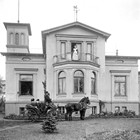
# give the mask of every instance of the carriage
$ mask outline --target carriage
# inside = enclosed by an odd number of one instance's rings
[[[44,102],[31,102],[31,103],[26,105],[26,114],[29,120],[31,120],[33,122],[43,119],[47,119],[45,118],[49,116],[47,115],[56,115],[57,108],[53,103],[46,105],[46,103]]]
[[[59,115],[59,110],[57,106],[55,106],[53,102],[51,102],[47,105],[46,106],[46,102],[31,102],[31,103],[26,105],[26,112],[28,113],[26,113],[28,117],[28,119],[34,122],[39,120],[41,119],[45,119],[49,116],[54,116],[58,117]],[[85,114],[87,108],[87,104],[90,104],[89,98],[87,97],[82,98],[79,102],[80,103],[69,103],[65,105],[66,110],[65,119],[68,120],[72,120],[72,113],[76,111],[80,111],[80,119],[83,120],[84,120]]]

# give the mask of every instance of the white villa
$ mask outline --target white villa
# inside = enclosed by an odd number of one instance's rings
[[[46,86],[54,103],[60,107],[61,107],[61,112],[65,113],[65,104],[69,102],[79,102],[80,99],[87,95],[90,99],[92,108],[88,109],[86,113],[88,115],[98,113],[102,111],[114,112],[116,109],[121,110],[126,109],[135,111],[138,115],[140,112],[140,99],[139,95],[138,72],[138,60],[140,57],[132,56],[105,56],[105,43],[109,38],[110,34],[77,21],[72,23],[57,27],[42,31],[42,44],[43,54],[34,54],[29,52],[29,37],[31,34],[31,29],[30,24],[16,23],[3,23],[7,31],[7,52],[1,54],[6,57],[6,109],[5,111],[6,115],[13,113],[18,114],[22,113],[26,104],[29,103],[32,98],[39,99],[44,102],[44,91],[42,82],[46,81]],[[104,102],[104,106],[99,105],[100,101]]]

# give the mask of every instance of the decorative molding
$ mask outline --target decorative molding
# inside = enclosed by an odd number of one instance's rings
[[[130,70],[110,70],[110,73],[130,73],[132,71]]]
[[[66,61],[62,62],[54,63],[53,66],[54,67],[65,65],[70,64],[80,64],[78,65],[82,64],[83,66],[83,64],[87,65],[96,66],[94,67],[100,68],[100,65],[96,63],[88,61]]]
[[[65,34],[56,34],[56,37],[60,37],[73,38],[86,38],[90,39],[88,38],[93,39],[97,39],[99,37],[96,35],[92,36],[94,35],[79,35]]]
[[[25,61],[30,61],[32,59],[29,57],[23,57],[22,60]]]
[[[17,71],[32,71],[37,72],[38,70],[38,68],[14,68],[16,72]]]
[[[6,45],[7,48],[17,48],[24,49],[24,48],[28,49],[30,47],[26,45]]]

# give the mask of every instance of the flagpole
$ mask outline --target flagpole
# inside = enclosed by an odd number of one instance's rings
[[[19,12],[20,6],[20,1],[18,0],[18,24],[20,22],[19,19],[19,14],[20,10]]]

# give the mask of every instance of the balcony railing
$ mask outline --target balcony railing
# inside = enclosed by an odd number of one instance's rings
[[[54,64],[57,63],[64,62],[68,61],[67,62],[72,61],[79,62],[77,61],[82,62],[91,62],[95,64],[99,65],[99,57],[97,57],[93,55],[90,53],[81,53],[76,55],[72,53],[64,53],[66,54],[56,55],[53,57],[54,63]]]

